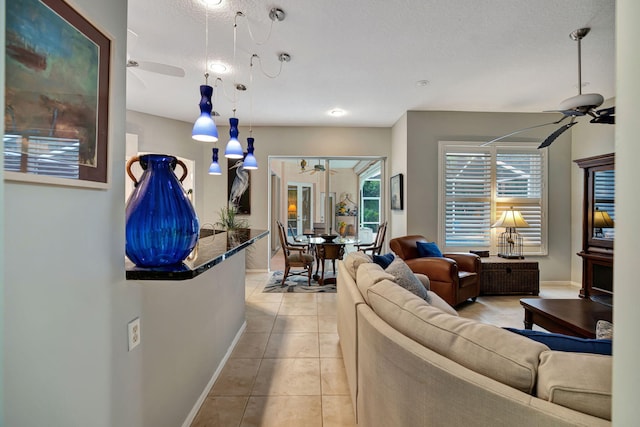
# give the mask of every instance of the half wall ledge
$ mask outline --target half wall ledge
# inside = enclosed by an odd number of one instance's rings
[[[184,261],[180,265],[154,268],[146,268],[138,267],[125,256],[126,280],[158,280],[179,281],[192,279],[208,270],[269,234],[269,230],[240,229],[233,232],[223,232],[200,238],[192,254]]]

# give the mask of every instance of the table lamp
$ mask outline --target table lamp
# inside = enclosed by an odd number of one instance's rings
[[[507,229],[502,233],[500,234],[498,244],[498,256],[509,259],[523,259],[523,238],[517,233],[516,228],[526,228],[530,226],[524,219],[522,215],[519,211],[515,211],[512,206],[510,209],[503,212],[501,216],[492,226],[492,228],[502,227]]]
[[[611,218],[607,211],[603,211],[596,207],[596,208],[593,214],[593,223],[594,233],[595,237],[604,237],[603,228],[614,228],[614,222]]]

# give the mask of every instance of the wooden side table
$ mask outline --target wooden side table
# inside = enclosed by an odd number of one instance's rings
[[[481,258],[482,268],[480,282],[480,295],[487,295],[531,294],[534,295],[539,295],[539,273],[538,262],[525,259],[508,259],[495,256]]]
[[[596,325],[598,320],[612,321],[612,307],[586,299],[560,299],[527,298],[519,300],[524,309],[524,323],[525,329],[530,329],[535,324],[551,332],[586,338],[596,338]]]

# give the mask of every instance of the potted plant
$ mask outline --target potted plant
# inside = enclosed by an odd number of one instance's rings
[[[228,232],[232,231],[249,228],[249,222],[247,218],[240,218],[237,213],[235,207],[224,207],[220,209],[219,216],[219,221],[215,224]]]

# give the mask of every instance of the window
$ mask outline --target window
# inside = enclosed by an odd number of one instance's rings
[[[440,186],[439,231],[440,243],[446,250],[459,251],[473,249],[488,250],[492,253],[497,253],[497,238],[504,229],[494,229],[490,226],[499,218],[502,212],[511,208],[521,212],[529,227],[516,230],[523,238],[524,254],[546,254],[546,227],[544,223],[546,216],[546,159],[545,152],[532,145],[519,144],[515,147],[505,144],[483,147],[479,143],[459,142],[440,142],[439,152],[440,166]]]
[[[362,207],[360,210],[360,226],[370,228],[374,234],[376,233],[380,222],[381,202],[381,189],[380,166],[378,162],[375,164],[360,175],[360,187],[361,199],[360,203]]]

